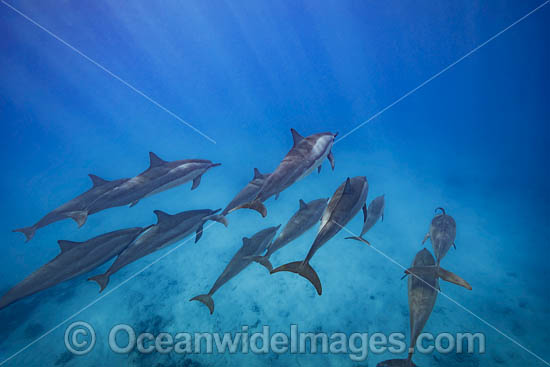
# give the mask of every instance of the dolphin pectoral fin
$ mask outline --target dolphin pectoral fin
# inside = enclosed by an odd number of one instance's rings
[[[192,190],[196,189],[199,185],[201,181],[201,175],[198,176],[193,179],[193,183],[191,189]]]
[[[331,167],[331,168],[334,172],[335,166],[335,161],[334,157],[332,153],[332,151],[327,155],[327,159],[329,160]]]
[[[131,208],[138,204],[139,202],[139,200],[136,200],[132,202],[129,206],[129,208]]]
[[[109,274],[105,273],[106,274],[102,274],[94,276],[88,279],[88,281],[93,281],[97,282],[100,287],[100,293],[105,289],[109,282]]]
[[[453,246],[456,251],[456,245],[457,244],[453,243]]]
[[[317,171],[318,169],[318,174],[320,174],[322,168],[322,164],[318,166]]]
[[[207,306],[210,312],[210,314],[213,314],[214,308],[214,302],[210,294],[204,294],[203,295],[199,295],[189,300],[189,301],[193,301],[195,300],[200,302]]]
[[[67,216],[73,219],[77,224],[79,228],[83,226],[81,225],[84,225],[87,219],[88,213],[87,211],[75,211],[67,213]]]
[[[360,236],[353,236],[351,237],[347,237],[344,239],[351,239],[366,243],[367,245],[371,246],[370,242],[367,241],[367,240]]]
[[[365,203],[362,208],[363,215],[364,219],[363,222],[365,223],[367,219],[367,208],[366,203]]]
[[[261,214],[263,216],[261,217],[266,217],[267,213],[267,210],[265,206],[259,201],[254,201],[252,202],[243,204],[236,207],[230,210],[229,213],[230,213],[236,210],[244,208],[254,210]]]
[[[270,272],[273,270],[273,267],[267,256],[255,256],[250,259],[262,265]]]
[[[26,238],[26,241],[24,242],[29,242],[33,237],[35,233],[36,229],[34,226],[30,226],[32,227],[26,227],[13,230],[13,232],[19,232],[24,234]]]
[[[228,222],[225,216],[224,215],[214,214],[215,215],[211,215],[205,218],[206,220],[210,220],[215,221],[222,224],[226,227],[228,227]]]
[[[430,233],[428,232],[425,236],[422,242],[423,245],[430,237]]]
[[[201,237],[202,237],[203,231],[203,224],[201,224],[197,230],[196,233],[195,242],[196,244]]]
[[[319,278],[317,274],[313,268],[309,264],[302,261],[298,261],[296,262],[292,262],[281,266],[275,269],[270,272],[272,274],[283,271],[293,272],[303,277],[309,281],[315,288],[319,296],[322,294],[322,286]]]
[[[437,273],[438,276],[442,279],[446,281],[463,287],[469,290],[473,290],[470,284],[463,279],[457,275],[440,267],[439,266]]]
[[[375,366],[377,367],[418,367],[411,360],[407,359],[391,359],[393,360],[388,360],[380,362]]]
[[[275,198],[273,199],[277,200],[279,198],[279,194],[281,193],[277,193],[276,195],[275,193]]]

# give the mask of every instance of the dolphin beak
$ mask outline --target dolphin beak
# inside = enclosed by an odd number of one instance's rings
[[[220,163],[212,163],[210,167],[214,167],[219,166],[222,164]]]

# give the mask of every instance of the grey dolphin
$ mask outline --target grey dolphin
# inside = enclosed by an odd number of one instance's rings
[[[209,169],[221,165],[204,159],[187,159],[168,162],[161,159],[155,154],[150,151],[150,165],[148,169],[136,176],[124,182],[113,190],[106,193],[87,207],[86,214],[92,214],[108,208],[127,205],[134,206],[142,199],[183,184],[192,180],[193,182],[191,190],[195,189],[200,183],[202,175]]]
[[[62,240],[58,241],[61,251],[55,258],[35,271],[7,292],[0,300],[0,309],[5,307],[16,301],[62,282],[78,276],[96,268],[122,252],[144,229],[136,227],[115,231],[98,236],[84,242],[75,242]]]
[[[361,208],[366,206],[365,202],[368,192],[368,183],[366,177],[361,176],[351,178],[347,178],[345,182],[341,184],[333,195],[328,205],[323,214],[319,230],[317,235],[306,257],[303,261],[292,262],[281,266],[271,271],[271,274],[282,271],[287,271],[297,273],[311,282],[315,287],[320,296],[322,293],[322,287],[318,276],[314,269],[310,266],[309,262],[318,249],[321,247],[333,237],[358,213]]]
[[[150,167],[139,175],[130,179],[126,178],[112,181],[108,181],[94,175],[90,175],[94,186],[88,191],[51,212],[33,226],[14,230],[16,232],[24,233],[28,241],[32,238],[36,229],[66,218],[73,218],[80,228],[86,221],[88,216],[109,208],[127,205],[134,206],[141,199],[193,180],[192,190],[199,185],[201,177],[207,170],[220,164],[208,160],[196,159],[181,160],[170,162],[166,162],[150,151]]]
[[[222,212],[221,215],[226,215],[233,209],[242,204],[247,203],[254,199],[257,195],[261,188],[265,180],[271,174],[263,174],[256,168],[254,168],[254,175],[252,180],[235,196]]]
[[[449,214],[448,216],[443,208],[437,208],[436,211],[441,210],[443,214],[436,215],[432,220],[429,231],[422,242],[423,245],[427,239],[430,238],[437,261],[438,266],[445,255],[446,255],[451,246],[455,246],[454,242],[456,237],[456,222]]]
[[[319,221],[327,205],[328,198],[324,198],[311,201],[309,203],[305,203],[301,198],[299,201],[299,209],[289,220],[275,240],[268,246],[266,254],[258,257],[253,259],[266,267],[270,271],[274,270],[269,259],[272,254],[297,238],[310,229],[313,225]]]
[[[166,213],[159,210],[154,211],[158,220],[156,224],[151,226],[118,256],[116,260],[104,274],[97,275],[88,279],[97,282],[100,287],[100,293],[107,285],[111,276],[125,266],[141,258],[170,245],[182,239],[192,233],[196,232],[196,243],[202,235],[203,227],[204,223],[209,220],[217,221],[227,226],[227,222],[224,217],[214,214],[222,209],[213,210],[204,209],[187,211],[172,215]]]
[[[346,239],[353,239],[361,241],[368,243],[363,237],[378,221],[381,218],[383,222],[384,217],[385,201],[385,195],[381,195],[372,200],[367,209],[366,214],[364,212],[364,223],[360,236],[346,237]]]
[[[418,338],[427,322],[431,314],[435,304],[439,288],[439,278],[462,286],[470,290],[472,289],[468,283],[456,275],[441,268],[436,266],[434,258],[430,252],[425,248],[417,253],[410,268],[405,273],[414,275],[408,278],[408,291],[410,322],[410,330],[411,328],[409,355],[407,359],[394,359],[381,362],[377,364],[377,367],[410,367],[417,366],[412,362],[412,358],[414,351],[414,347]]]
[[[263,253],[268,245],[272,240],[280,226],[281,225],[270,227],[262,230],[253,235],[251,238],[244,237],[242,246],[232,258],[222,273],[217,279],[208,294],[204,294],[194,297],[189,301],[197,300],[207,306],[212,314],[214,310],[214,302],[212,296],[217,290],[247,267],[253,260],[253,258]]]
[[[320,166],[325,158],[329,159],[332,168],[334,171],[334,158],[331,151],[336,134],[328,132],[315,134],[305,137],[301,136],[296,130],[291,129],[294,143],[293,146],[276,169],[265,181],[262,187],[253,201],[241,205],[231,210],[236,210],[242,208],[257,210],[264,218],[267,214],[267,209],[262,203],[275,194],[276,199],[281,192],[302,178],[308,175],[314,170]]]
[[[88,174],[92,181],[93,186],[87,191],[73,199],[50,212],[32,226],[13,230],[13,232],[20,232],[24,234],[26,238],[26,242],[30,241],[33,237],[37,229],[44,227],[55,222],[69,218],[73,219],[80,227],[85,223],[87,215],[86,210],[89,204],[94,202],[107,193],[114,190],[121,185],[130,179],[126,178],[111,181],[107,181],[93,174]]]

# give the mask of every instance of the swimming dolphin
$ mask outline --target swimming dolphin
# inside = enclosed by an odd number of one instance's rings
[[[280,193],[291,185],[307,175],[320,166],[325,158],[327,157],[334,171],[334,158],[331,151],[336,134],[328,132],[314,134],[304,138],[296,130],[291,129],[294,143],[291,149],[284,158],[276,169],[265,181],[259,192],[253,201],[238,206],[230,211],[232,211],[242,208],[246,208],[258,211],[264,218],[267,214],[267,210],[263,203],[274,194],[277,198]]]
[[[312,227],[312,226],[319,221],[327,205],[328,198],[327,198],[310,201],[309,203],[305,203],[301,198],[299,201],[299,209],[289,220],[275,240],[268,246],[266,255],[258,256],[254,260],[266,267],[269,271],[274,270],[269,259],[272,254],[300,236]]]
[[[259,191],[265,180],[270,174],[263,174],[256,168],[254,168],[254,176],[252,180],[236,195],[222,212],[221,215],[226,215],[233,209],[242,204],[247,203],[254,199],[257,195]]]
[[[368,207],[367,211],[364,214],[364,223],[360,236],[346,237],[346,239],[353,239],[365,242],[363,235],[367,233],[377,222],[381,218],[383,222],[384,217],[385,201],[384,196],[386,195],[381,195],[372,200]]]
[[[410,367],[417,366],[412,362],[412,358],[417,340],[428,320],[435,304],[439,288],[439,278],[462,286],[470,290],[472,289],[470,285],[460,277],[437,266],[436,266],[434,258],[430,252],[424,248],[415,257],[411,267],[405,273],[414,275],[408,278],[408,291],[410,322],[410,329],[411,329],[409,354],[407,359],[394,359],[381,362],[377,364],[377,367]]]
[[[196,232],[195,243],[199,240],[202,235],[203,227],[204,223],[209,220],[217,221],[227,226],[227,222],[224,217],[215,214],[222,209],[213,210],[206,209],[202,210],[197,210],[185,211],[177,214],[171,215],[159,210],[154,211],[158,220],[156,224],[151,226],[118,256],[116,260],[104,274],[97,275],[88,279],[97,282],[100,287],[100,293],[107,285],[111,276],[125,266],[143,257],[172,244],[182,239],[192,233]]]
[[[271,271],[271,274],[282,271],[290,271],[298,274],[310,281],[315,287],[320,296],[322,293],[322,287],[318,276],[314,269],[310,266],[309,262],[318,249],[333,237],[357,214],[362,207],[366,207],[365,201],[368,193],[368,183],[366,177],[362,176],[358,176],[350,179],[349,176],[346,181],[340,185],[330,200],[323,214],[319,230],[317,235],[306,257],[303,261],[292,262],[281,266]]]
[[[87,191],[73,199],[50,212],[32,226],[13,230],[13,232],[20,232],[24,234],[26,238],[26,242],[30,241],[33,237],[37,229],[44,227],[55,222],[69,218],[73,219],[80,227],[85,223],[87,215],[86,208],[105,194],[114,190],[121,185],[130,179],[126,178],[112,181],[106,181],[95,175],[89,173],[93,186]]]
[[[78,276],[90,271],[103,264],[123,251],[144,229],[136,227],[115,231],[98,236],[84,242],[75,242],[62,240],[58,241],[61,251],[55,258],[35,271],[7,292],[0,300],[0,309],[5,307],[16,301],[62,282]]]
[[[422,243],[423,245],[427,239],[430,238],[437,261],[438,266],[445,255],[446,255],[451,246],[455,246],[454,242],[456,237],[456,222],[451,216],[447,215],[443,208],[437,208],[436,211],[441,210],[443,214],[436,215],[432,220],[429,232],[426,235]]]
[[[214,310],[214,302],[212,296],[218,289],[243,270],[253,261],[253,258],[264,252],[267,246],[272,240],[280,226],[280,225],[274,227],[270,227],[260,231],[255,234],[250,238],[245,237],[242,239],[243,245],[232,258],[222,273],[217,279],[208,294],[204,294],[193,297],[190,301],[196,300],[207,306],[212,314]]]
[[[93,188],[48,214],[33,226],[14,230],[14,232],[23,232],[27,238],[27,242],[32,238],[36,229],[68,217],[73,218],[80,228],[86,221],[88,216],[109,208],[127,205],[134,206],[141,199],[193,180],[192,190],[199,185],[201,177],[207,170],[221,164],[201,159],[192,159],[166,162],[150,151],[150,167],[139,175],[130,179],[126,178],[112,181],[108,181],[94,175],[89,175],[93,183]]]
[[[202,175],[208,170],[221,164],[202,159],[192,159],[180,160],[168,162],[161,159],[155,154],[150,151],[150,165],[148,169],[136,176],[124,182],[115,189],[103,195],[97,200],[87,207],[86,212],[82,215],[88,215],[109,208],[127,205],[134,206],[142,199],[183,184],[192,180],[193,182],[191,189],[192,190],[199,186]]]

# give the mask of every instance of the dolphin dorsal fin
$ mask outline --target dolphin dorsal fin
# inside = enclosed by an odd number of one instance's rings
[[[80,244],[80,242],[76,242],[65,240],[58,240],[59,248],[60,246],[61,253],[63,253],[69,250],[75,246],[76,245]]]
[[[351,184],[349,176],[346,180],[346,181],[343,192],[344,196],[346,194],[350,194],[352,193],[352,189]]]
[[[262,177],[263,175],[261,173],[257,168],[254,168],[254,175],[253,179],[263,178]]]
[[[304,137],[299,134],[295,129],[291,128],[292,137],[293,137],[294,146],[296,146],[300,141],[304,139]]]
[[[148,168],[152,168],[160,165],[164,163],[165,163],[165,161],[157,156],[155,153],[151,152],[149,152],[150,163],[150,167]]]
[[[100,186],[109,182],[109,181],[103,179],[98,176],[93,174],[89,174],[90,179],[92,180],[93,186],[94,187]]]
[[[166,213],[160,210],[154,210],[154,213],[157,217],[157,224],[169,219],[172,215]]]
[[[307,206],[307,204],[301,199],[299,200],[300,210],[301,210],[306,208]]]

